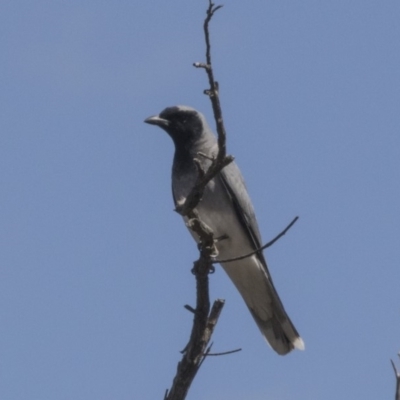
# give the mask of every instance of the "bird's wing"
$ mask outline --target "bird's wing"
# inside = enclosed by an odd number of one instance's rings
[[[262,246],[262,241],[261,236],[251,200],[248,194],[243,177],[236,163],[232,162],[222,170],[220,174],[221,180],[231,200],[237,216],[243,228],[248,235],[255,251]],[[258,255],[266,270],[268,277],[270,277],[267,268],[266,262],[261,251]]]
[[[255,320],[266,339],[279,354],[287,354],[292,348],[304,349],[304,344],[297,331],[286,312],[280,299],[268,270],[265,259],[261,251],[256,256],[259,262],[264,268],[265,275],[267,279],[263,280],[257,273],[257,263],[253,262],[254,258],[250,257],[242,261],[246,266],[246,275],[239,276],[239,280],[244,280],[251,281],[252,291],[240,289],[241,282],[237,285],[237,279],[235,275],[235,271],[226,270],[239,289]],[[255,251],[262,246],[261,238],[252,203],[246,189],[245,183],[239,169],[236,164],[231,163],[221,171],[220,175],[223,184],[232,202],[234,210],[243,229],[247,234]],[[261,285],[261,290],[256,289]]]

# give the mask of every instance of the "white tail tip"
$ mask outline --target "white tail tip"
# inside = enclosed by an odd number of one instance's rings
[[[301,339],[303,338],[298,337],[293,343],[293,345],[296,349],[301,350],[305,350],[305,345],[303,340]]]

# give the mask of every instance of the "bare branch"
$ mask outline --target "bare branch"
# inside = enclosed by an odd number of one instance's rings
[[[213,15],[223,6],[221,5],[215,6],[211,0],[209,2],[209,7],[207,11],[207,17],[204,23],[204,27],[206,46],[206,60],[207,68],[205,68],[208,77],[210,88],[207,93],[211,101],[217,128],[218,137],[219,153],[217,159],[223,160],[226,155],[226,133],[222,116],[222,111],[219,98],[219,84],[215,81],[212,67],[210,38],[209,31],[209,24]]]
[[[189,218],[188,225],[199,236],[200,242],[199,246],[200,257],[194,264],[193,270],[196,280],[196,308],[185,306],[194,316],[193,325],[189,342],[184,350],[182,358],[178,364],[177,371],[170,390],[166,392],[164,400],[181,400],[185,399],[192,382],[210,349],[209,343],[224,304],[224,300],[219,299],[215,301],[210,312],[209,286],[208,274],[214,270],[212,261],[217,254],[212,230],[199,219],[195,209],[202,197],[206,185],[226,166],[233,161],[233,157],[226,155],[226,139],[218,93],[218,85],[214,79],[211,62],[211,49],[209,33],[209,24],[214,14],[222,6],[215,6],[210,0],[204,25],[204,30],[206,45],[206,64],[200,63],[194,64],[199,68],[204,68],[209,78],[210,88],[207,92],[212,102],[214,114],[217,124],[219,151],[217,156],[207,171],[203,170],[199,161],[194,159],[198,172],[197,181],[183,204],[178,205],[176,211]]]
[[[192,382],[209,351],[211,347],[207,347],[220,314],[224,305],[224,300],[219,299],[214,302],[211,312],[208,317],[203,315],[204,308],[199,314],[195,314],[191,337],[180,362],[178,363],[177,372],[170,390],[164,400],[181,400],[185,399]],[[207,301],[200,306],[207,308]],[[204,285],[204,282],[199,283]],[[204,299],[199,300],[204,302]]]
[[[225,167],[235,159],[226,155],[226,133],[223,121],[222,112],[219,97],[219,86],[214,77],[211,58],[211,49],[209,27],[210,22],[216,11],[222,8],[222,4],[217,6],[210,0],[203,27],[204,31],[206,46],[206,63],[201,63],[197,62],[193,64],[196,68],[203,68],[207,74],[210,87],[205,92],[209,97],[212,105],[218,136],[218,146],[219,150],[217,156],[205,173],[199,174],[197,181],[184,203],[176,208],[177,212],[184,216],[190,216],[190,212],[197,206],[202,197],[206,185]]]

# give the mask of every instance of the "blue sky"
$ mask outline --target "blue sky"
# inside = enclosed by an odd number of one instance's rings
[[[192,62],[204,60],[203,22],[207,1],[129,2],[3,0],[0,5],[0,244],[0,397],[5,400],[56,400],[161,399],[172,378],[191,326],[191,317],[182,305],[194,303],[194,279],[189,271],[198,251],[172,204],[170,181],[173,146],[166,134],[142,121],[170,105],[185,104],[201,110],[213,126],[210,103],[202,91],[208,86],[204,71],[193,69]],[[211,278],[211,296],[227,300],[213,339],[215,352],[243,348],[242,353],[206,360],[187,398],[194,400],[213,399],[374,399],[393,398],[395,381],[389,360],[400,350],[400,173],[400,4],[396,1],[289,1],[225,2],[212,23],[213,57],[228,135],[228,152],[234,155],[245,176],[265,242],[275,236],[297,214],[300,221],[265,254],[276,285],[287,310],[304,339],[307,351],[279,357],[267,346],[240,297],[220,267]]]

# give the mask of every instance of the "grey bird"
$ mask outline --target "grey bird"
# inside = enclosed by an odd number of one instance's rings
[[[262,240],[252,204],[239,168],[233,161],[227,166],[206,186],[202,199],[196,208],[200,220],[213,230],[215,238],[224,238],[216,242],[216,247],[219,254],[217,259],[224,260],[248,254],[262,246]],[[288,354],[294,348],[304,350],[304,343],[286,312],[275,288],[262,251],[241,260],[221,264],[224,269],[240,293],[263,335],[272,348],[280,355]],[[182,205],[197,180],[198,169],[193,160],[198,159],[205,171],[210,165],[211,159],[219,153],[217,139],[209,127],[203,115],[192,108],[185,106],[167,107],[158,115],[147,118],[144,122],[160,127],[167,132],[174,142],[175,150],[172,171],[172,189],[175,206]],[[196,236],[191,232],[196,240]]]

